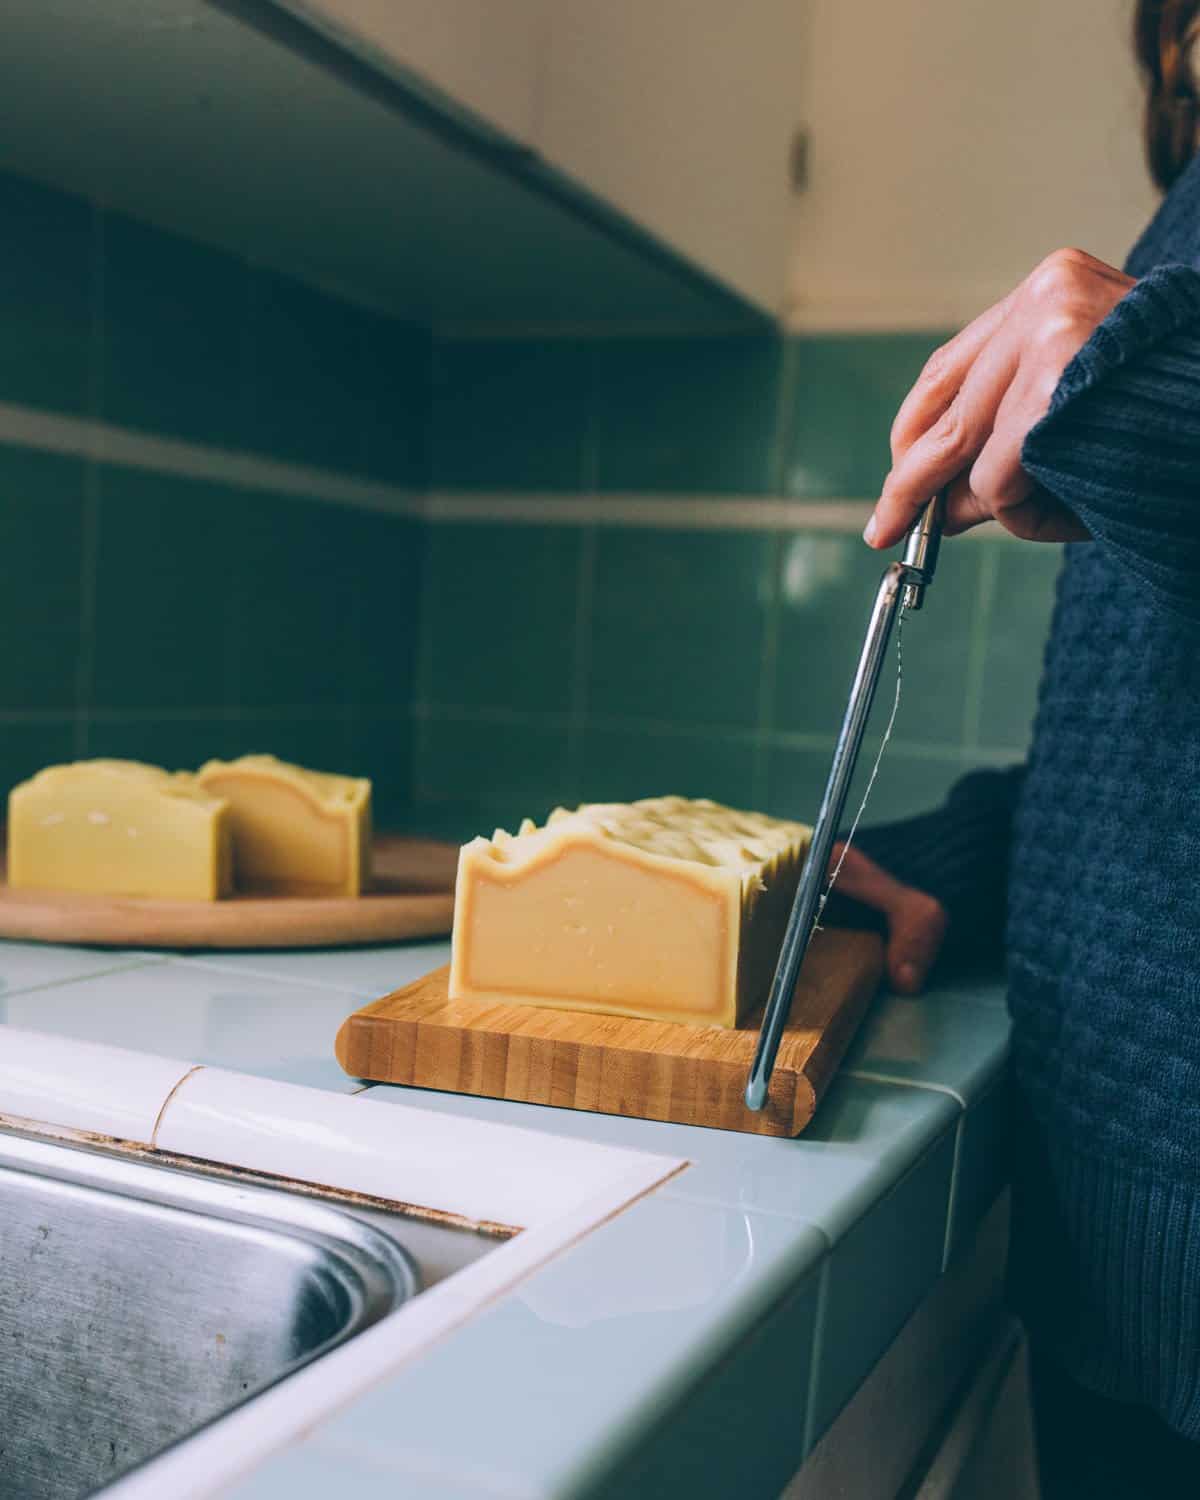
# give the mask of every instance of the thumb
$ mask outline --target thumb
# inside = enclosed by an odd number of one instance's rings
[[[899,993],[912,995],[920,992],[943,946],[948,924],[944,908],[935,898],[913,888],[904,887],[902,896],[891,904],[888,911],[889,935],[885,954],[890,985]]]

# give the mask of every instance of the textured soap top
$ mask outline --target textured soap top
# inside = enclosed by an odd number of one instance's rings
[[[206,810],[224,805],[222,798],[207,793],[188,772],[169,772],[155,765],[129,760],[97,758],[90,760],[54,765],[44,768],[22,785],[48,791],[80,792],[100,796],[140,790],[195,804]]]
[[[780,856],[806,846],[812,832],[808,825],[732,809],[707,799],[689,799],[679,796],[665,796],[628,803],[585,804],[576,809],[555,808],[542,828],[526,819],[516,837],[498,829],[491,843],[503,859],[520,858],[523,844],[532,850],[549,836],[576,831],[597,834],[650,854],[737,872],[753,879]]]
[[[247,754],[231,761],[212,760],[206,763],[197,774],[203,779],[231,773],[249,773],[288,782],[307,793],[314,802],[329,804],[358,804],[370,794],[371,786],[369,780],[312,770],[281,760],[271,754]]]

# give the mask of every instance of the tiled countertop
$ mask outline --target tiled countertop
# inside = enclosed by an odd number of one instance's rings
[[[241,1500],[297,1500],[384,1478],[427,1500],[654,1494],[669,1473],[673,1493],[777,1495],[978,1222],[1003,1180],[1004,1069],[1009,1027],[1000,982],[983,980],[943,987],[918,1001],[884,997],[875,1006],[811,1128],[791,1141],[358,1083],[342,1074],[331,1053],[337,1027],[357,1006],[447,961],[443,942],[364,950],[166,957],[0,943],[0,1023],[195,1060],[294,1083],[687,1159],[692,1167],[579,1242],[415,1363],[315,1428],[305,1441],[266,1463],[231,1492]]]

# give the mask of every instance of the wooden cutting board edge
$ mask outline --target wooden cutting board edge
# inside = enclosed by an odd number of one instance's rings
[[[883,945],[875,934],[843,931],[824,935],[811,949],[781,1044],[766,1111],[748,1111],[742,1098],[749,1063],[757,1040],[757,1016],[734,1032],[566,1010],[451,1002],[446,995],[446,969],[435,972],[355,1012],[341,1026],[334,1046],[338,1062],[350,1076],[380,1082],[768,1135],[795,1136],[809,1123],[879,984],[883,969]]]
[[[392,887],[367,892],[359,898],[274,897],[240,896],[211,903],[97,896],[69,892],[11,889],[0,880],[0,938],[98,947],[239,950],[355,946],[448,935],[452,926],[454,870],[458,846],[427,839],[381,836],[375,840],[375,869]]]

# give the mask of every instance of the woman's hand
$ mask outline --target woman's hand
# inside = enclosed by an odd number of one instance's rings
[[[939,901],[923,891],[901,884],[865,854],[851,847],[846,855],[835,889],[883,914],[887,923],[886,965],[890,984],[898,992],[911,995],[919,993],[942,947],[948,926],[947,914]],[[837,864],[843,845],[834,846],[831,868]]]
[[[1046,412],[1065,367],[1135,282],[1120,272],[1080,250],[1068,249],[1053,253],[1003,301],[992,307],[932,355],[897,415],[891,433],[892,467],[864,536],[871,546],[882,549],[898,543],[933,494],[950,484],[944,530],[951,536],[993,517],[1015,536],[1034,541],[1087,540],[1088,533],[1059,500],[1037,489],[1019,462],[1025,437]]]

